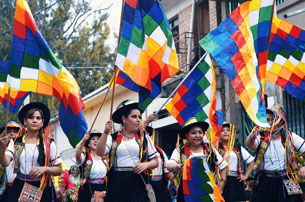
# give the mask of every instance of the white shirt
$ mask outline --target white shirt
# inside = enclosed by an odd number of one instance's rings
[[[230,156],[230,159],[228,163],[230,164],[230,171],[237,172],[238,166],[238,158],[235,152],[231,151],[230,154],[228,151],[225,155],[225,157]],[[243,147],[241,147],[241,157],[246,164],[250,164],[254,159],[254,157]]]
[[[16,174],[14,174],[14,161],[11,161],[9,165],[9,166],[6,167],[6,174],[7,180],[9,184],[13,183],[14,180],[16,176]]]
[[[286,169],[286,165],[285,160],[286,162],[286,152],[280,138],[275,140],[276,139],[270,138],[270,143],[264,155],[264,159],[260,167],[261,170],[273,171],[276,170],[282,170]],[[303,153],[305,149],[304,139],[294,133],[292,133],[292,139],[295,150],[296,151]],[[257,148],[260,142],[260,138],[261,137],[257,136],[255,142],[255,147]]]
[[[134,167],[139,161],[139,145],[134,136],[134,138],[127,140],[122,140],[122,141],[118,147],[116,153],[116,158],[114,161],[114,167]],[[156,155],[156,150],[152,143],[151,139],[147,134],[146,137],[148,143],[147,148],[148,158],[151,159],[155,157]],[[107,139],[107,143],[106,150],[107,154],[110,150],[112,145],[112,137],[110,134]]]
[[[92,161],[92,165],[89,177],[89,179],[101,179],[105,177],[107,173],[107,168],[105,164],[102,159],[98,159],[98,160],[93,159]],[[81,164],[84,163],[85,158],[83,153],[82,155],[81,153]]]
[[[152,170],[152,175],[155,176],[160,176],[164,174],[162,173],[167,173],[169,172],[167,168],[164,165],[165,163],[169,161],[168,158],[164,152],[163,153],[164,159],[164,163],[162,158],[159,154],[159,152],[157,156],[158,162],[158,167],[156,167],[156,168]]]
[[[28,175],[33,168],[36,167],[40,167],[41,165],[37,162],[39,154],[38,148],[36,144],[31,144],[25,143],[25,145],[19,158],[19,165],[20,163],[19,172],[22,174]],[[51,165],[57,165],[61,163],[62,163],[62,159],[59,157],[55,143],[52,140],[50,147],[50,157]],[[11,140],[5,153],[5,154],[9,155],[13,160],[14,158],[15,150],[14,146],[14,142]]]
[[[217,159],[216,166],[218,166],[220,170],[221,170],[227,166],[228,165],[226,161],[225,161],[216,149],[212,148],[214,152],[216,155]],[[179,162],[180,157],[180,153],[177,148],[173,151],[173,152],[169,162],[170,164],[170,161],[175,160],[173,161]],[[197,156],[202,156],[205,160],[202,162],[206,163],[207,154],[204,154],[203,152],[201,153],[191,153],[190,158]],[[209,168],[208,170],[210,171]],[[206,165],[205,166],[206,168]]]

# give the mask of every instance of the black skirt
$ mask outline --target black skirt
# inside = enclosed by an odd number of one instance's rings
[[[157,202],[170,202],[171,200],[170,194],[167,188],[167,184],[165,179],[163,178],[157,181],[152,181],[150,182],[152,186],[155,193],[156,199]]]
[[[17,202],[18,200],[24,185],[25,181],[15,178],[14,182],[13,183],[12,190],[9,199],[10,202]],[[49,182],[45,188],[42,196],[41,201],[48,202],[55,202],[57,201],[56,198],[55,190],[53,186],[53,184],[50,179]],[[27,183],[32,185],[36,187],[39,187],[40,185],[40,181],[27,181]]]
[[[132,171],[114,171],[112,168],[108,174],[108,182],[106,196],[106,201],[109,202],[147,202],[148,200],[146,189],[144,183],[141,178],[140,175],[136,174]],[[143,177],[147,180],[147,176]]]
[[[227,180],[223,190],[223,194],[222,195],[224,198],[226,202],[227,202],[246,201],[246,197],[244,189],[245,189],[245,185],[241,182],[238,180],[236,176],[227,176]]]
[[[78,200],[80,202],[87,202],[91,200],[92,196],[95,191],[99,191],[101,192],[106,191],[106,185],[105,181],[103,184],[95,184],[87,182],[81,187],[80,187],[79,191]]]
[[[255,176],[255,183],[251,202],[301,202],[301,196],[299,195],[293,195],[289,196],[287,193],[286,189],[282,181],[282,179],[289,179],[285,176],[281,177],[282,176],[271,176],[273,177],[267,176],[262,171]]]

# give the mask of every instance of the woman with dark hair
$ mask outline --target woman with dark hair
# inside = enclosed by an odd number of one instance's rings
[[[270,108],[266,109],[267,113],[266,118],[271,128],[261,128],[256,126],[246,140],[246,145],[253,151],[255,151],[256,155],[253,168],[258,170],[255,177],[252,199],[253,202],[267,202],[271,201],[284,202],[304,201],[300,198],[302,192],[296,179],[297,175],[303,179],[305,176],[305,166],[301,164],[299,165],[296,158],[296,152],[304,154],[305,150],[305,143],[304,139],[294,133],[289,131],[285,110],[280,105],[276,104]]]
[[[92,130],[91,132],[86,134],[76,148],[76,159],[77,163],[81,164],[81,186],[79,192],[78,201],[83,202],[90,201],[93,196],[103,198],[105,197],[106,185],[106,175],[107,171],[105,159],[97,154],[97,146],[100,136],[103,134],[97,130]],[[85,147],[85,151],[83,150]]]
[[[227,163],[223,159],[216,149],[212,148],[204,139],[205,132],[208,128],[209,124],[203,121],[199,121],[195,118],[190,118],[181,129],[179,133],[182,139],[186,139],[186,143],[179,145],[179,147],[174,150],[170,160],[166,163],[166,167],[171,171],[182,172],[179,186],[178,190],[177,201],[180,202],[189,201],[194,201],[205,198],[208,201],[224,201],[220,193],[223,187],[226,180],[226,171]],[[187,169],[193,166],[190,165],[199,159],[199,163],[198,167],[201,169],[196,169],[198,173],[197,177],[187,178],[186,179],[184,175],[192,171]],[[215,181],[212,173],[216,170],[217,166],[220,171],[221,178],[218,184],[219,188],[216,186]],[[186,190],[185,188],[188,187],[189,182],[185,182],[190,179],[193,186]],[[194,188],[199,188],[193,192],[198,194],[195,196],[191,189]],[[190,162],[189,159],[195,159],[195,161]],[[204,179],[200,178],[205,175]],[[198,196],[197,200],[194,198]]]
[[[149,176],[148,172],[158,166],[156,151],[148,134],[140,128],[142,111],[138,107],[138,103],[131,100],[125,100],[119,104],[112,116],[113,121],[116,123],[122,124],[122,130],[110,135],[111,130],[107,129],[107,125],[112,124],[111,120],[106,124],[106,128],[99,141],[98,149],[98,153],[102,155],[109,154],[109,167],[110,169],[108,177],[108,183],[106,200],[116,202],[147,202],[149,196],[146,191],[144,184],[148,182]]]
[[[39,102],[36,102],[25,105],[19,112],[18,117],[24,128],[22,137],[17,138],[15,142],[11,140],[6,150],[7,141],[5,138],[0,141],[1,146],[0,149],[0,161],[1,165],[6,166],[14,159],[14,171],[17,175],[12,186],[12,194],[10,197],[10,201],[18,201],[19,197],[24,197],[23,193],[27,191],[26,189],[31,185],[38,188],[43,191],[41,201],[54,201],[56,200],[54,187],[51,181],[50,175],[56,176],[62,173],[61,163],[62,159],[58,156],[56,146],[53,140],[48,137],[44,132],[45,127],[48,125],[50,118],[50,113],[47,106]],[[1,136],[6,137],[7,135],[4,131]]]
[[[243,147],[235,140],[236,131],[234,125],[226,122],[224,122],[218,145],[218,151],[227,162],[228,163],[227,174],[227,178],[226,183],[223,190],[223,196],[226,202],[246,201],[245,185],[247,178],[251,175],[254,157]],[[246,173],[243,173],[244,163],[249,164],[249,166]]]

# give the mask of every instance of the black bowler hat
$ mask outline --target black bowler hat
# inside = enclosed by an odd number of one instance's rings
[[[116,110],[112,115],[112,118],[115,123],[123,124],[122,123],[122,118],[123,112],[129,109],[136,109],[140,110],[141,113],[143,113],[143,111],[139,109],[138,104],[138,102],[136,102],[130,99],[122,101],[117,107]]]
[[[204,132],[208,129],[209,125],[208,123],[203,121],[199,121],[194,117],[193,117],[189,119],[183,126],[180,130],[179,135],[180,133],[181,138],[186,138],[186,134],[193,126],[197,126],[197,125],[201,127]]]
[[[18,114],[18,116],[20,123],[24,124],[24,119],[26,115],[27,111],[29,111],[31,109],[39,109],[43,111],[43,125],[44,129],[49,123],[50,119],[50,113],[49,109],[45,104],[38,102],[33,102],[26,105],[21,108]]]

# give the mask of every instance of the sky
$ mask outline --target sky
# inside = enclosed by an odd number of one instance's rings
[[[119,32],[120,23],[121,11],[122,4],[122,0],[92,0],[92,6],[97,9],[99,8],[106,7],[110,6],[112,3],[112,5],[108,12],[109,16],[107,22],[111,29],[111,34],[109,40],[106,41],[110,46],[115,48],[117,45],[117,43],[113,35],[113,33],[116,33],[117,36]]]

